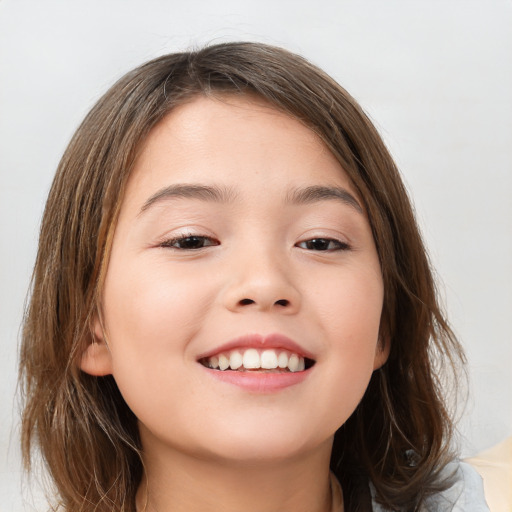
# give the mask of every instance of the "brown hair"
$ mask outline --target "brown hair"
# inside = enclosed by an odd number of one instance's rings
[[[407,194],[395,165],[376,130],[354,99],[326,74],[302,58],[278,48],[252,43],[226,43],[191,52],[170,54],[147,63],[124,76],[95,105],[76,132],[61,161],[46,204],[21,348],[20,376],[25,402],[22,423],[22,444],[25,463],[30,469],[32,448],[37,444],[56,486],[61,506],[67,511],[135,511],[135,493],[143,475],[136,419],[122,398],[112,377],[92,377],[79,370],[77,361],[90,337],[90,321],[100,303],[101,288],[123,193],[139,147],[152,128],[172,109],[196,96],[221,93],[257,95],[279,109],[300,120],[320,136],[355,184],[367,210],[381,263],[385,292],[381,330],[392,346],[387,364],[374,373],[364,398],[348,421],[336,433],[330,466],[342,484],[346,510],[363,510],[370,499],[369,482],[373,485],[377,500],[390,509],[416,510],[428,496],[450,485],[438,475],[449,459],[452,424],[441,392],[440,369],[454,369],[463,358],[462,350],[439,309],[432,273]]]

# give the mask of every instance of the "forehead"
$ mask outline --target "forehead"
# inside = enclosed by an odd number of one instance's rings
[[[287,186],[292,188],[315,184],[344,186],[354,191],[351,182],[332,153],[327,148],[318,135],[299,121],[257,97],[226,95],[213,98],[200,96],[174,109],[152,130],[142,146],[129,181],[125,199],[143,201],[158,188],[174,183],[195,183],[212,184],[221,183],[228,188],[235,189],[246,193],[279,190]]]

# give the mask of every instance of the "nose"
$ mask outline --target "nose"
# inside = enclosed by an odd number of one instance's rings
[[[274,312],[282,314],[295,314],[300,308],[301,295],[296,285],[296,277],[288,264],[278,255],[263,254],[261,250],[253,253],[248,257],[237,258],[236,264],[230,266],[228,273],[228,283],[224,291],[224,303],[226,308],[234,312],[261,311]]]

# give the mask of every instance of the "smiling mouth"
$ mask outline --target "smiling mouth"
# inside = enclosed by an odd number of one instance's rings
[[[236,349],[224,352],[208,357],[200,358],[199,363],[210,369],[220,371],[255,372],[264,373],[293,373],[307,370],[315,364],[315,361],[284,349],[269,349],[259,350],[255,348],[249,348],[245,349]]]

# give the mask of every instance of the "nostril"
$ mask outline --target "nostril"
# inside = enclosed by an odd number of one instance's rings
[[[239,301],[240,306],[241,305],[246,305],[255,304],[255,301],[252,299],[244,298]],[[286,299],[281,299],[277,301],[273,304],[285,307],[289,306],[290,302]]]

